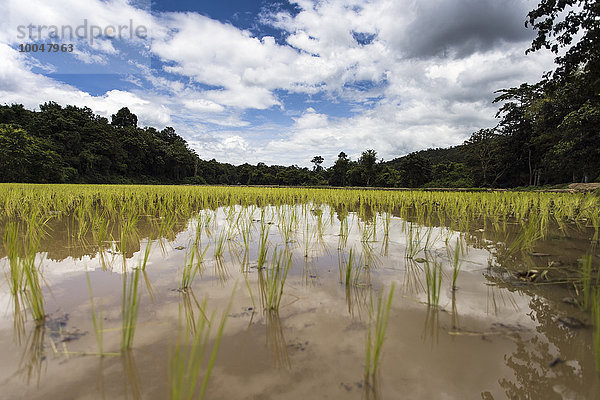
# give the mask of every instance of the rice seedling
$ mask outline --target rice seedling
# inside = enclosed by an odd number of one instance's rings
[[[269,244],[268,240],[269,234],[269,230],[270,226],[265,224],[261,224],[261,231],[259,241],[258,257],[257,262],[257,267],[259,270],[262,269],[266,261],[268,250]]]
[[[139,269],[135,269],[129,273],[124,273],[122,278],[123,282],[122,299],[122,328],[121,351],[129,350],[132,346],[135,332],[140,299],[140,294],[138,289],[139,285],[139,277],[141,272]]]
[[[435,259],[431,264],[429,260],[425,260],[424,264],[426,283],[427,301],[427,305],[436,307],[439,305],[442,277],[442,264]]]
[[[347,286],[362,286],[367,285],[363,278],[367,271],[367,268],[363,266],[364,261],[361,255],[357,260],[354,248],[351,248],[349,252],[347,260],[344,267],[344,278],[343,283]]]
[[[389,315],[391,308],[395,287],[393,282],[384,302],[384,290],[381,290],[378,297],[376,312],[373,325],[373,312],[371,311],[369,317],[369,323],[367,331],[366,346],[365,384],[370,384],[375,380],[378,370],[381,358],[384,341],[388,324]]]
[[[200,270],[201,265],[204,259],[204,257],[208,249],[209,245],[207,245],[203,251],[199,253],[200,249],[196,246],[192,246],[191,250],[187,256],[184,265],[182,272],[182,276],[180,286],[180,290],[184,291],[191,287],[193,280]]]
[[[145,248],[143,257],[140,261],[138,268],[143,271],[145,271],[148,260],[151,253],[152,243],[152,239],[148,237]]]
[[[593,273],[592,262],[592,255],[589,253],[583,257],[582,263],[582,267],[580,270],[580,277],[582,288],[583,296],[582,307],[585,311],[590,310],[592,298],[592,286],[598,284],[598,274],[596,277],[595,282],[593,282],[592,277]]]
[[[89,276],[89,274],[86,270],[86,279],[90,298],[92,321],[98,347],[99,355],[103,356],[104,353],[103,348],[103,314],[101,306],[98,312],[96,312],[96,309],[93,296],[91,282]]]
[[[215,317],[214,311],[207,319],[206,306],[206,299],[200,307],[200,313],[192,331],[182,328],[180,309],[178,333],[175,344],[169,358],[169,372],[168,377],[170,388],[170,399],[204,399],[223,333],[236,290],[234,286],[227,308],[223,313],[218,327],[215,333],[215,337],[209,359],[204,371],[204,375],[201,381],[201,386],[197,390],[197,386],[200,381],[204,356],[209,349],[209,342]]]

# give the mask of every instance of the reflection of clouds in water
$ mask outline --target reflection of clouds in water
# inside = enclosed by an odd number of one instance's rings
[[[302,213],[302,206],[297,206],[298,222],[292,231],[293,266],[285,286],[281,308],[275,320],[260,310],[258,275],[254,267],[246,274],[241,273],[244,248],[238,227],[229,230],[228,207],[202,213],[200,247],[209,246],[201,272],[192,284],[197,301],[208,300],[208,309],[222,312],[237,281],[238,287],[219,356],[223,363],[216,367],[213,389],[221,397],[236,398],[240,394],[269,397],[277,384],[288,398],[303,398],[316,392],[333,397],[340,397],[340,380],[352,388],[361,375],[364,361],[365,329],[371,292],[396,281],[397,291],[390,320],[382,368],[385,393],[398,394],[414,389],[415,398],[427,398],[459,381],[468,388],[496,387],[500,376],[510,381],[513,372],[501,360],[515,351],[514,341],[527,340],[498,334],[488,341],[477,335],[500,323],[507,327],[520,326],[527,335],[534,335],[538,323],[526,315],[532,308],[530,295],[489,284],[484,273],[493,254],[489,250],[471,247],[461,255],[461,270],[457,281],[458,291],[451,291],[452,260],[446,248],[446,235],[451,235],[449,241],[454,247],[457,234],[443,227],[423,228],[414,240],[421,247],[428,243],[429,249],[414,256],[442,262],[444,272],[439,310],[428,310],[425,300],[423,263],[406,261],[408,238],[403,220],[394,217],[390,219],[387,256],[380,251],[384,233],[383,220],[379,215],[374,232],[354,213],[350,213],[347,243],[340,251],[340,223],[335,215],[331,221],[328,207],[323,207],[321,233],[315,227],[309,235],[302,234],[307,222],[312,230],[318,222],[317,213]],[[153,297],[143,282],[139,284],[143,296],[133,348],[159,352],[161,362],[177,323],[179,308],[186,298],[177,290],[186,257],[195,238],[197,221],[193,218],[170,241],[164,240],[164,253],[159,243],[154,243],[146,270]],[[97,255],[43,262],[43,274],[59,304],[69,308],[73,323],[90,327],[84,271],[93,271],[94,296],[102,298],[108,328],[119,327],[122,271],[122,255],[106,254],[113,261],[111,270],[103,271]],[[371,259],[370,285],[346,288],[340,281],[338,254],[346,258],[351,247],[360,254],[363,261]],[[266,220],[252,222],[249,264],[255,267],[261,223],[270,221],[268,264],[275,246],[285,246],[274,207],[262,216],[259,209],[251,217]],[[0,318],[1,331],[8,332],[12,324],[11,298],[6,284],[0,287],[0,305],[5,312]],[[59,383],[74,382],[74,376],[64,376],[57,365],[52,365],[44,382],[49,392],[59,393]],[[214,258],[215,243],[222,231],[229,235],[222,262]],[[146,243],[142,241],[127,263],[128,271],[137,266],[143,257]],[[284,376],[271,370],[274,356],[279,365],[290,363],[294,374]],[[464,370],[474,370],[489,359],[497,362],[474,375],[464,376]],[[425,367],[431,371],[431,385],[422,388],[422,372]],[[554,353],[559,351],[542,333],[538,339]],[[94,346],[93,334],[71,346]],[[474,336],[452,336],[447,334],[454,326]],[[107,336],[106,349],[118,348],[118,339]],[[136,363],[158,362],[136,352]],[[159,372],[139,371],[143,379],[155,379]],[[456,369],[456,360],[463,360],[466,353],[473,354],[472,359]],[[89,372],[78,376],[93,375],[93,367],[82,361],[76,362]],[[406,290],[407,278],[414,279],[414,289]],[[365,233],[374,235],[373,243],[363,241]],[[528,355],[518,354],[514,358],[527,359]],[[306,381],[295,386],[300,375]],[[331,365],[344,365],[341,371]],[[73,296],[76,287],[80,297]]]

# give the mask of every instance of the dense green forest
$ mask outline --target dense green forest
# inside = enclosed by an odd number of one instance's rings
[[[109,119],[94,114],[90,109],[45,102],[37,112],[18,104],[0,106],[0,182],[139,183],[370,186],[389,187],[510,187],[600,180],[600,4],[595,1],[567,1],[542,0],[535,10],[529,12],[526,23],[538,32],[528,52],[546,50],[556,53],[556,69],[544,75],[538,83],[497,90],[496,95],[498,125],[476,131],[461,145],[445,149],[432,149],[415,152],[387,162],[378,159],[375,150],[365,150],[357,160],[352,160],[342,150],[330,168],[321,167],[325,160],[319,154],[312,158],[313,167],[252,165],[238,165],[202,160],[170,126],[160,130],[150,127],[138,128],[136,116],[124,107]],[[565,14],[569,6],[581,5]]]

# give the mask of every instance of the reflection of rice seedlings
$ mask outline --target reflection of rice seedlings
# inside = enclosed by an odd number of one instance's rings
[[[190,332],[192,336],[196,334],[196,323],[197,319],[195,316],[195,309],[198,309],[199,313],[206,319],[207,318],[201,305],[198,301],[192,289],[191,288],[182,293],[182,302],[185,316],[186,320],[186,331]]]
[[[266,318],[265,322],[266,326],[266,341],[267,345],[271,350],[275,367],[291,368],[291,363],[287,349],[287,345],[282,326],[278,310],[273,309],[266,312]]]
[[[318,276],[318,270],[315,266],[314,262],[309,260],[308,258],[304,258],[303,278],[306,286],[309,286],[315,283],[316,279]]]
[[[427,290],[427,304],[430,306],[438,306],[439,304],[442,276],[442,264],[435,259],[432,266],[428,259],[425,262],[426,292]]]
[[[122,310],[122,334],[121,347],[122,351],[132,348],[135,331],[140,298],[140,294],[138,289],[139,283],[140,270],[136,268],[133,272],[124,274],[123,277]]]
[[[379,260],[376,254],[375,253],[371,243],[367,242],[361,241],[361,244],[363,252],[364,263],[367,268],[375,268],[379,264]]]
[[[511,306],[515,312],[519,312],[520,310],[519,306],[514,298],[512,293],[500,289],[495,285],[487,285],[486,312],[487,313],[493,312],[497,316],[500,310],[499,303],[500,303],[504,306]]]
[[[227,238],[226,229],[224,228],[221,232],[219,236],[215,241],[215,250],[214,255],[215,259],[218,259],[223,257],[224,253],[226,240]]]
[[[370,295],[371,295],[372,288],[369,284],[369,286],[346,286],[345,288],[346,302],[348,309],[349,314],[354,317],[357,313],[359,319],[362,319],[362,313],[368,310],[369,302]]]
[[[101,306],[97,314],[96,310],[92,290],[91,282],[89,276],[89,274],[86,270],[86,277],[90,299],[93,326],[98,346],[100,356],[102,356],[104,352],[103,351],[103,314]]]
[[[594,355],[596,368],[597,372],[600,372],[600,288],[594,288],[592,295],[592,313],[593,331]]]
[[[314,235],[314,231],[310,230],[311,226],[310,223],[307,218],[306,222],[306,226],[303,232],[304,255],[305,258],[307,258],[312,245],[311,241]]]
[[[35,377],[39,386],[42,368],[42,364],[46,359],[44,350],[45,336],[45,324],[36,324],[28,336],[26,343],[25,342],[23,353],[20,360],[18,369],[19,373],[24,375],[26,383],[29,384],[34,376]]]
[[[4,234],[4,245],[9,263],[9,272],[7,277],[7,281],[10,287],[10,291],[16,302],[21,289],[22,289],[23,279],[22,269],[20,265],[18,238],[19,233],[17,225],[13,223],[7,223]]]
[[[285,244],[291,242],[291,234],[293,230],[293,223],[294,223],[292,214],[288,212],[288,211],[284,209],[279,214],[279,222],[278,226],[280,234]]]
[[[216,335],[211,354],[205,369],[200,390],[196,388],[199,381],[205,352],[210,349],[208,345],[215,316],[214,311],[208,319],[206,315],[206,300],[200,307],[200,314],[195,323],[195,327],[193,331],[182,329],[181,316],[180,313],[178,333],[174,348],[169,357],[169,373],[168,378],[170,385],[170,399],[200,399],[204,398],[224,330],[227,318],[235,293],[235,287],[226,309],[223,313]]]
[[[361,241],[364,243],[372,242],[376,241],[376,226],[375,222],[366,222],[362,224],[359,222],[358,226],[361,234]]]
[[[415,257],[422,249],[420,242],[419,232],[417,228],[415,228],[413,222],[407,224],[408,228],[407,229],[407,240],[405,254],[405,258],[410,259],[414,259]]]
[[[141,271],[143,277],[147,292],[149,296],[152,303],[154,303],[154,297],[152,285],[149,279],[147,272],[144,270]]]
[[[435,340],[435,344],[439,343],[439,314],[440,310],[437,308],[428,307],[425,318],[425,324],[424,326],[423,337],[425,341],[429,337],[432,341],[432,345]]]
[[[451,321],[452,329],[455,330],[459,328],[459,317],[457,308],[456,297],[456,293],[454,290],[452,293],[452,308]]]
[[[460,271],[461,266],[460,259],[460,249],[459,238],[457,238],[456,245],[453,251],[452,266],[453,264],[452,281],[452,291],[456,290],[456,283],[458,275]]]
[[[347,287],[351,285],[356,286],[360,284],[362,274],[361,273],[363,269],[362,264],[362,259],[356,260],[354,253],[354,249],[352,248],[349,253],[347,261],[345,267],[345,277],[344,282]]]
[[[383,219],[383,223],[384,237],[389,237],[390,226],[391,222],[391,210],[387,210],[389,211],[385,213]]]
[[[134,399],[142,399],[142,391],[139,374],[136,362],[133,353],[131,349],[127,349],[121,353],[121,358],[124,374],[125,393],[129,393],[129,391]]]
[[[180,286],[180,290],[185,290],[191,287],[193,281],[199,270],[209,246],[208,244],[201,254],[196,254],[200,251],[196,246],[192,246],[192,248],[190,252],[186,258],[184,266],[182,273],[182,277]]]
[[[373,314],[371,310],[369,320],[369,324],[367,332],[366,355],[365,378],[366,385],[372,383],[375,379],[378,370],[387,328],[388,320],[393,298],[395,287],[393,282],[387,295],[387,299],[384,303],[384,291],[381,290],[378,298],[375,319],[375,324],[373,328]]]
[[[509,247],[509,252],[511,253],[517,250],[525,251],[529,252],[532,251],[535,243],[544,237],[544,230],[540,226],[540,218],[532,213],[527,221],[521,221],[521,228],[517,237]]]
[[[340,227],[339,236],[338,247],[339,249],[343,249],[346,247],[348,239],[350,228],[348,220],[348,216],[347,213],[343,214],[343,215],[340,220]]]
[[[388,211],[383,218],[384,224],[383,223],[384,234],[382,242],[381,253],[384,257],[388,255],[389,243],[389,234],[391,218],[391,213]]]
[[[418,263],[412,259],[406,259],[405,262],[404,287],[408,293],[417,293],[424,289],[423,285],[421,281],[422,269]]]
[[[135,232],[135,228],[137,224],[138,220],[138,215],[133,212],[125,216],[125,219],[121,227],[121,232],[120,249],[122,254],[123,260],[123,269],[125,269],[126,265],[127,243],[133,239]]]
[[[244,251],[242,262],[242,271],[247,271],[249,267],[249,254],[251,238],[251,219],[242,220],[240,225],[241,227],[240,231],[243,242]]]
[[[259,283],[263,307],[267,310],[278,310],[279,308],[287,275],[291,266],[292,258],[292,253],[287,249],[278,253],[277,248],[274,248],[271,265],[259,271]]]
[[[8,283],[11,297],[13,302],[14,310],[13,316],[14,334],[17,343],[20,344],[25,332],[25,316],[22,310],[22,298],[21,298],[23,282],[23,277],[18,247],[18,231],[17,226],[13,223],[8,223],[5,229],[4,236],[4,245],[8,260],[9,267],[6,279]]]

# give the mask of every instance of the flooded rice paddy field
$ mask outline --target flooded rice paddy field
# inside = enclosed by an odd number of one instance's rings
[[[600,314],[598,227],[599,199],[591,194],[396,192],[346,190],[250,188],[0,185],[3,284],[0,288],[0,397],[10,399],[169,398],[250,399],[360,398],[463,399],[592,399],[599,398]]]

